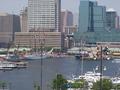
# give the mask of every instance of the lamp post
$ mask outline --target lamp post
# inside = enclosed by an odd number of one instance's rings
[[[84,72],[83,71],[83,67],[84,61],[83,63],[84,57],[84,53],[83,53],[81,59],[82,59],[81,62],[81,74],[82,76]],[[81,51],[83,52],[84,44],[83,40],[81,38]]]
[[[41,53],[41,89],[39,90],[42,90],[42,67],[43,63],[42,59],[43,55],[43,51],[42,42],[40,47]]]
[[[42,84],[43,72],[43,47],[45,43],[45,39],[39,39],[40,45],[40,50],[41,62],[41,81],[40,90],[42,90]]]
[[[101,54],[100,59],[101,57],[100,66],[100,90],[102,90],[102,80],[103,68],[103,62],[102,49],[102,45],[101,47],[101,52],[100,56]]]
[[[42,84],[43,72],[43,47],[45,44],[45,39],[44,34],[45,36],[44,32],[45,24],[44,23],[45,19],[44,21],[45,17],[46,16],[42,15],[42,22],[41,23],[43,27],[42,28],[43,36],[42,36],[40,40],[40,30],[39,29],[42,29],[40,28],[38,28],[38,29],[39,33],[39,37],[40,49],[41,62],[41,83],[40,90],[44,89],[42,88]]]
[[[73,35],[67,35],[65,39],[66,43],[66,48],[69,49],[74,45],[72,45],[73,43]]]

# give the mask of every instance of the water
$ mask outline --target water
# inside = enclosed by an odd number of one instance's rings
[[[72,78],[72,74],[76,75],[80,75],[81,73],[81,61],[79,60],[75,60],[75,58],[68,57],[70,58],[54,58],[43,60],[43,90],[51,90],[51,83],[53,79],[54,77],[55,79],[56,74],[63,74],[65,78],[69,79]],[[0,80],[3,80],[8,82],[10,86],[11,90],[34,90],[34,84],[35,82],[39,82],[40,83],[40,66],[40,60],[35,60],[37,61],[30,61],[28,67],[29,68],[23,69],[16,69],[12,71],[8,71],[4,72],[0,71]],[[107,61],[103,61],[103,66],[106,66],[107,70],[103,72],[105,76],[106,75],[113,76],[117,73],[119,72],[120,62]],[[89,71],[91,71],[96,68],[95,67],[100,65],[100,61],[84,61],[84,72]]]

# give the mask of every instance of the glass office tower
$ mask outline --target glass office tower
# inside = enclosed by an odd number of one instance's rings
[[[89,0],[80,0],[79,15],[79,26],[78,33],[77,31],[74,35],[74,39],[75,37],[76,42],[80,42],[81,39],[85,41],[86,43],[90,43],[105,42],[120,42],[120,30],[117,30],[116,31],[114,23],[115,24],[114,20],[115,22],[115,12],[106,12],[106,7],[104,6],[99,5],[98,6],[97,1]],[[109,29],[108,26],[112,27],[114,27]],[[110,25],[107,24],[109,24],[108,20],[109,22],[110,20]]]
[[[94,32],[96,30],[97,31],[104,30],[105,26],[106,18],[106,8],[103,6],[99,6],[97,3],[97,1],[81,0],[80,2],[79,13],[79,32],[87,32],[85,31],[90,32]]]
[[[108,9],[106,13],[107,21],[107,27],[110,29],[116,28],[116,22],[117,12],[113,9]]]

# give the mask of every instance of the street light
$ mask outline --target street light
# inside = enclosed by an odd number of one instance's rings
[[[43,70],[42,67],[43,69],[43,46],[45,45],[45,41],[44,37],[40,39],[40,38],[39,36],[40,49],[41,62],[41,85],[40,90],[42,90],[42,82],[43,74],[42,76],[43,72],[42,74]],[[40,36],[40,33],[39,34]]]
[[[68,49],[71,48],[71,44],[73,39],[71,35],[67,35],[65,39],[65,40],[67,43],[66,42],[67,45],[66,46]]]
[[[92,70],[98,71],[99,70],[99,66],[95,66],[97,67],[94,69]],[[104,65],[103,70],[106,71],[106,66],[105,67]]]
[[[101,47],[101,56],[100,69],[100,90],[102,90],[102,80],[103,68],[103,62],[102,49],[102,45]]]

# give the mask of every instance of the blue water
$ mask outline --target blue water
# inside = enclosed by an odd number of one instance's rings
[[[43,60],[43,79],[42,77],[43,83],[43,90],[51,90],[51,83],[53,79],[54,77],[55,79],[56,74],[63,74],[65,78],[69,79],[72,78],[72,74],[76,75],[80,75],[81,73],[81,61],[79,60],[75,60],[75,58],[74,57],[71,57],[67,58],[54,58]],[[33,61],[29,61],[28,68],[24,69],[16,69],[12,71],[8,71],[4,72],[0,71],[0,80],[3,80],[10,84],[9,85],[11,89],[12,90],[34,90],[33,85],[34,87],[34,82],[36,82],[40,83],[41,78],[40,80],[41,73],[40,73],[41,68],[40,64],[41,64],[40,60],[37,60]],[[103,61],[103,66],[106,66],[107,70],[103,72],[104,75],[113,76],[117,73],[119,73],[120,68],[120,62],[107,61]],[[83,65],[84,67],[84,72],[88,71],[92,71],[96,66],[100,66],[100,61],[84,61]]]

